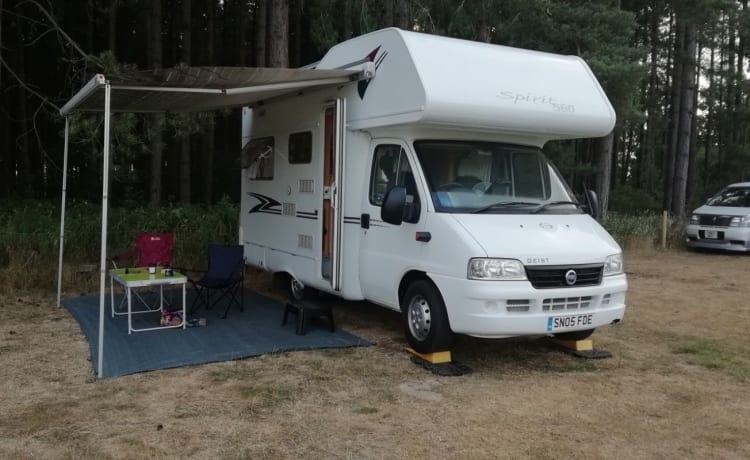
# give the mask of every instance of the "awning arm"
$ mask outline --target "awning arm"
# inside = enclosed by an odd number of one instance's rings
[[[70,99],[60,110],[61,116],[66,116],[76,108],[76,107],[87,99],[99,89],[105,85],[106,80],[103,74],[96,74],[93,78]]]
[[[215,94],[222,94],[225,92],[221,89],[199,88],[163,87],[164,86],[126,86],[112,85],[110,89],[115,90],[144,91],[164,92],[183,93]]]
[[[230,88],[225,90],[225,95],[231,95],[248,94],[266,91],[283,90],[289,90],[299,88],[308,88],[312,86],[321,86],[338,84],[343,83],[348,83],[352,81],[351,76],[346,76],[342,77],[335,77],[322,79],[297,81],[293,82],[276,83],[237,88]]]

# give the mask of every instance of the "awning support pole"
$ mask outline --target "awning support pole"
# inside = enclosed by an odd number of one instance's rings
[[[100,295],[98,349],[97,377],[102,379],[103,375],[104,330],[105,302],[106,270],[107,240],[109,175],[110,153],[110,120],[111,116],[110,107],[110,101],[111,87],[109,81],[106,81],[105,88],[104,130],[103,174],[102,209],[101,251],[100,266]]]
[[[63,264],[64,238],[66,199],[67,169],[68,161],[69,129],[69,118],[66,114],[65,119],[64,144],[63,163],[62,193],[61,204],[60,238],[59,239],[59,260],[58,269],[57,292],[57,308],[61,307],[62,274]]]

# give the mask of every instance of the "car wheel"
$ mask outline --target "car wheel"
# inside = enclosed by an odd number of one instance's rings
[[[428,353],[447,350],[452,342],[453,334],[450,328],[444,302],[438,290],[433,283],[427,280],[419,280],[412,283],[405,292],[402,301],[402,313],[407,341],[414,350],[421,353]]]
[[[594,333],[595,329],[589,329],[587,330],[576,331],[561,333],[553,334],[553,338],[560,340],[572,340],[574,341],[579,340],[583,340],[588,338]]]
[[[296,300],[298,301],[311,299],[314,296],[315,290],[312,288],[305,286],[295,278],[289,274],[289,281],[288,286],[289,296],[292,300]]]

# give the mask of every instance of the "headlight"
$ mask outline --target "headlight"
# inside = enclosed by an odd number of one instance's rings
[[[729,225],[731,227],[750,227],[750,215],[745,215],[747,216],[738,216],[732,217],[732,218]]]
[[[699,216],[696,214],[692,214],[689,221],[689,224],[694,225],[698,225],[699,223]]]
[[[616,275],[623,273],[624,269],[623,258],[622,253],[618,253],[606,257],[605,259],[603,272],[604,276]]]
[[[479,280],[526,280],[525,269],[520,261],[513,259],[474,258],[473,258],[469,260],[468,269],[468,278]]]

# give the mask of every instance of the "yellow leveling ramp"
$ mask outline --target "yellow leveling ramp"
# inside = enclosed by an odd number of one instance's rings
[[[553,339],[553,342],[567,349],[574,351],[589,351],[593,350],[593,344],[592,340],[588,339],[584,340],[559,340]]]
[[[429,353],[420,353],[416,351],[409,347],[406,348],[407,351],[424,360],[433,364],[440,364],[447,363],[451,362],[451,351],[445,351]]]

